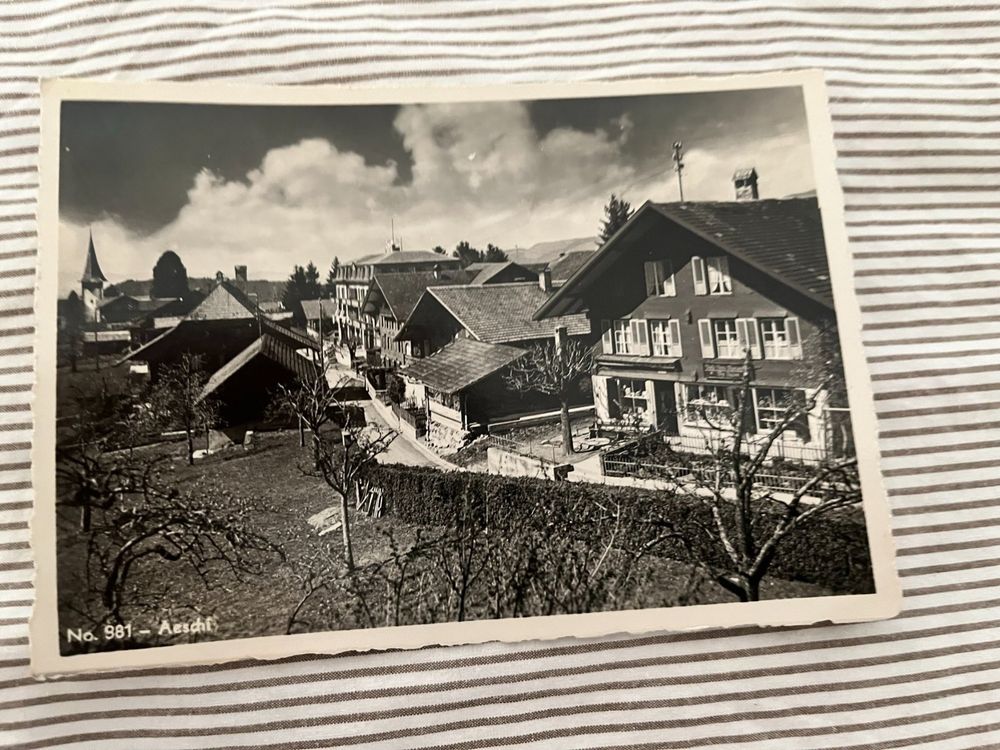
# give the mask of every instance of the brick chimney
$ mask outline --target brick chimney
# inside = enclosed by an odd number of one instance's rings
[[[546,292],[552,291],[552,276],[550,268],[546,268],[538,274],[538,280],[540,289]]]
[[[235,281],[239,282],[246,283],[248,279],[248,273],[246,265],[236,265],[234,269],[234,277]]]
[[[754,167],[737,169],[733,176],[735,191],[735,197],[737,201],[744,201],[755,200],[759,198],[758,187],[758,175]]]
[[[557,352],[562,352],[568,340],[568,331],[567,326],[563,325],[555,327],[554,336],[554,341]]]

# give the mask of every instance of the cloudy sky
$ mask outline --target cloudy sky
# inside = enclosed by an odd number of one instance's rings
[[[324,272],[335,255],[344,261],[385,249],[392,219],[406,250],[452,247],[462,239],[482,248],[489,242],[508,248],[596,234],[609,193],[619,193],[637,207],[646,200],[677,201],[677,182],[670,159],[672,142],[684,141],[686,200],[731,200],[731,176],[736,167],[757,166],[762,197],[779,197],[813,189],[804,108],[797,88],[756,91],[548,101],[349,107],[262,107],[86,102],[63,103],[60,184],[60,284],[63,294],[76,286],[83,266],[88,231],[92,229],[102,268],[111,281],[149,277],[156,258],[167,248],[179,253],[191,276],[231,275],[234,264],[247,264],[252,278],[284,279],[294,264],[313,260]]]

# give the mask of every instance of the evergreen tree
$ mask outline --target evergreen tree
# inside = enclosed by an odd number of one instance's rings
[[[282,299],[282,303],[285,309],[293,313],[293,321],[302,325],[305,321],[305,316],[300,302],[308,297],[304,296],[307,286],[306,268],[296,264],[286,284]]]
[[[458,243],[453,254],[454,257],[460,260],[462,267],[466,267],[473,263],[483,261],[483,254],[478,250],[472,247],[469,242],[463,240]]]
[[[324,291],[331,296],[335,295],[335,289],[337,273],[340,265],[339,257],[335,256],[332,261],[326,279]]]
[[[483,258],[487,262],[504,262],[508,260],[507,254],[497,246],[489,243]]]
[[[322,289],[320,283],[320,273],[318,269],[311,260],[305,268],[305,285],[303,289],[303,296],[299,299],[319,299],[322,293]]]
[[[183,297],[189,293],[188,279],[186,269],[178,255],[173,250],[167,250],[159,258],[153,268],[153,280],[150,295],[155,298],[170,298]]]
[[[603,219],[599,234],[598,245],[602,245],[610,239],[629,219],[633,212],[630,203],[618,197],[612,192],[609,202],[604,209],[605,218]]]
[[[446,251],[442,246],[438,245],[433,248],[432,252],[436,254],[445,255]]]

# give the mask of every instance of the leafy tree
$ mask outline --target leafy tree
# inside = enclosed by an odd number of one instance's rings
[[[581,379],[591,372],[593,365],[593,349],[577,339],[567,339],[560,344],[553,341],[534,345],[526,355],[512,364],[506,378],[509,385],[516,390],[538,392],[556,397],[559,401],[563,445],[566,455],[574,452],[569,411],[570,401],[579,386]]]
[[[219,420],[219,403],[210,396],[203,397],[203,390],[208,381],[208,376],[203,367],[202,357],[185,352],[177,362],[163,369],[151,394],[152,411],[167,424],[183,430],[186,436],[188,465],[194,465],[194,437],[203,428],[208,436],[209,430],[217,425]]]
[[[630,203],[617,197],[613,192],[609,201],[604,208],[605,216],[600,226],[598,245],[602,245],[610,239],[629,219],[633,212]]]
[[[442,246],[438,245],[433,248],[432,252],[436,254],[445,255],[446,251]]]
[[[328,272],[325,284],[324,291],[331,296],[335,294],[336,279],[340,264],[339,258],[335,256],[332,261]]]
[[[477,249],[472,247],[469,242],[463,240],[458,243],[453,253],[453,257],[459,259],[463,268],[471,264],[477,262],[482,262],[483,258],[483,254]]]
[[[117,286],[113,284],[111,284],[104,289],[103,294],[104,298],[114,298],[120,296],[121,292]]]
[[[507,254],[501,249],[495,245],[489,243],[482,259],[486,262],[504,262],[508,260]]]
[[[159,258],[153,268],[153,281],[150,295],[156,298],[167,298],[182,297],[189,293],[188,279],[186,269],[178,255],[173,251],[167,250]]]

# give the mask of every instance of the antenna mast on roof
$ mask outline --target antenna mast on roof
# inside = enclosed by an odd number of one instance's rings
[[[672,158],[674,165],[674,170],[677,174],[679,191],[680,202],[684,202],[682,174],[685,165],[682,160],[682,142],[678,141],[673,143],[673,153]]]

